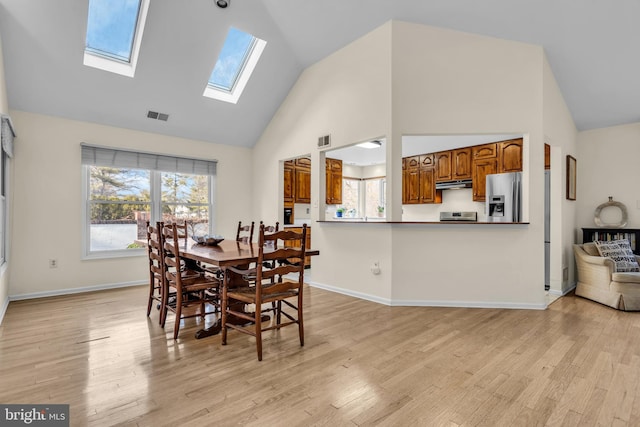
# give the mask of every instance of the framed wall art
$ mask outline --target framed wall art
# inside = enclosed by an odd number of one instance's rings
[[[571,200],[576,200],[576,176],[577,162],[575,158],[567,154],[566,159],[566,199]]]

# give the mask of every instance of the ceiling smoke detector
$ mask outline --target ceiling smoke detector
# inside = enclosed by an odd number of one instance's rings
[[[229,6],[230,0],[216,0],[216,2],[217,6],[221,8],[225,8]]]

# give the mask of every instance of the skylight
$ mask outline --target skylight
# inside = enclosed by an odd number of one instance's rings
[[[84,58],[84,65],[90,66],[130,77],[134,76],[144,25],[149,4],[149,0],[89,0],[89,7]]]
[[[203,95],[212,98],[232,103],[237,102],[253,71],[266,45],[266,42],[238,29],[231,27],[227,35],[225,42],[209,79]]]

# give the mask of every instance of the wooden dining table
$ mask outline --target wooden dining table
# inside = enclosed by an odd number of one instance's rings
[[[185,239],[185,244],[179,246],[180,254],[182,258],[207,264],[217,266],[225,272],[227,266],[241,267],[257,262],[259,253],[259,247],[258,243],[245,243],[232,240],[225,240],[215,245],[206,245],[197,243],[189,239]],[[221,331],[221,322],[219,318],[216,323],[210,327],[199,330],[196,334],[197,339],[215,335]],[[247,284],[240,275],[229,276],[228,287],[242,286]],[[319,250],[307,249],[305,253],[308,256],[319,255]],[[274,249],[264,248],[265,253]]]

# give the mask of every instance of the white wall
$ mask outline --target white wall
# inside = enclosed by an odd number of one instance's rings
[[[165,154],[218,160],[217,178],[216,233],[234,237],[238,220],[251,220],[251,155],[249,149],[165,136],[17,111],[11,111],[12,117],[19,134],[15,149],[14,210],[15,216],[13,228],[15,238],[10,261],[11,273],[9,293],[12,298],[63,293],[94,287],[99,288],[148,281],[148,264],[145,257],[134,257],[92,260],[81,260],[81,241],[83,226],[81,219],[81,185],[80,142],[104,146],[117,147]],[[47,268],[50,257],[58,259],[59,267],[54,269]]]
[[[545,140],[551,147],[551,227],[550,231],[551,245],[550,292],[556,294],[564,294],[575,285],[575,265],[572,244],[576,242],[575,235],[577,203],[566,199],[566,155],[571,155],[577,159],[577,132],[574,122],[558,87],[545,55],[543,66],[543,83],[544,87],[543,110],[543,124]]]
[[[445,134],[524,134],[524,219],[531,224],[514,226],[470,225],[402,226],[394,230],[393,299],[401,302],[414,300],[429,305],[482,305],[540,307],[544,299],[543,212],[528,208],[542,204],[542,180],[544,159],[542,125],[542,68],[543,52],[541,47],[408,23],[394,22],[393,41],[393,141],[401,141],[402,135]],[[396,183],[401,180],[401,157],[396,156],[397,167],[392,177]],[[394,204],[401,205],[400,186],[394,186]]]
[[[9,301],[9,274],[8,263],[4,263],[6,264],[0,268],[0,322],[1,324]],[[0,114],[9,114],[9,110],[7,98],[7,93],[5,81],[4,62],[4,56],[2,50],[2,41],[0,38]],[[8,250],[10,248],[12,237],[12,216],[10,211],[6,223],[7,227],[6,231],[8,239]],[[10,183],[13,182],[13,161],[9,161],[9,174],[8,179]],[[10,210],[12,203],[12,197],[13,193],[11,190],[8,195],[8,205]],[[11,253],[7,253],[7,260],[11,257]]]
[[[504,133],[525,135],[525,181],[530,184],[525,193],[526,225],[505,226],[419,225],[372,223],[367,224],[321,223],[314,225],[312,243],[322,254],[313,261],[314,284],[388,303],[544,307],[543,211],[528,208],[542,205],[544,159],[542,121],[543,75],[543,52],[540,47],[396,21],[386,24],[306,70],[292,90],[254,150],[255,184],[261,198],[256,214],[264,216],[277,210],[280,188],[273,167],[278,160],[312,152],[312,206],[318,205],[317,218],[322,219],[323,178],[315,144],[318,136],[330,132],[333,138],[333,148],[383,135],[387,136],[388,218],[401,221],[401,136],[408,134],[489,134]],[[373,261],[380,261],[381,275],[373,275],[369,269]]]
[[[628,213],[628,228],[640,228],[640,198],[638,187],[640,180],[640,169],[637,162],[640,157],[640,122],[624,125],[581,132],[578,135],[577,165],[576,226],[575,230],[577,243],[582,241],[582,227],[595,227],[594,218],[594,212],[597,206],[608,201],[608,197],[612,196],[614,200],[626,205]]]

